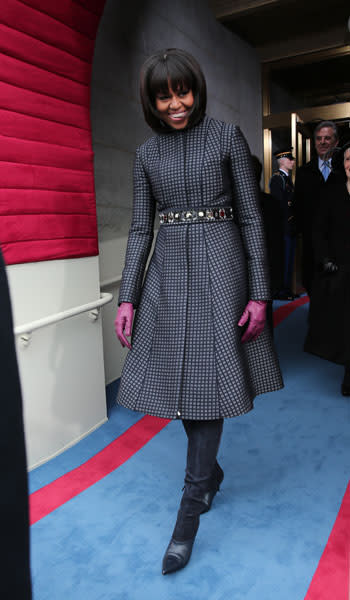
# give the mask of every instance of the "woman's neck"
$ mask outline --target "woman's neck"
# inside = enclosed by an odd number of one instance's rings
[[[346,184],[347,190],[350,196],[350,179],[347,179],[347,180]]]

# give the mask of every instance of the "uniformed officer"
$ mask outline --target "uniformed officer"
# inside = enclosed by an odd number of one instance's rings
[[[277,296],[280,300],[292,300],[297,296],[291,291],[296,244],[296,229],[294,199],[294,186],[290,176],[290,172],[294,166],[295,158],[292,153],[293,148],[289,147],[274,153],[276,159],[278,164],[278,171],[273,174],[270,181],[270,190],[273,197],[278,201],[280,208],[284,242],[284,260],[283,287]]]

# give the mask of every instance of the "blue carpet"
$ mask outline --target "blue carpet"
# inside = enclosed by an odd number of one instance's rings
[[[210,512],[203,516],[190,563],[186,569],[174,575],[165,577],[161,575],[161,560],[172,530],[180,497],[185,463],[185,435],[180,423],[172,422],[124,465],[32,527],[32,564],[34,600],[303,600],[331,530],[349,479],[350,421],[350,401],[339,394],[343,368],[301,352],[306,325],[307,306],[298,309],[276,328],[276,341],[286,384],[285,390],[259,397],[252,412],[237,419],[226,420],[219,459],[225,471],[225,480]],[[90,457],[141,417],[116,406],[111,410],[109,422],[73,448],[30,474],[32,492]]]

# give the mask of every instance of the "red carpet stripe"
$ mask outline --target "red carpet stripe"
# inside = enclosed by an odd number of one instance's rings
[[[309,298],[307,295],[299,298],[293,301],[287,303],[281,306],[274,311],[273,316],[274,328],[278,325],[288,316],[295,310],[299,307],[309,302]]]
[[[93,485],[124,463],[147,443],[168,424],[169,420],[149,416],[145,416],[115,440],[86,462],[30,495],[30,521],[32,525],[55,510],[63,504]],[[277,325],[299,306],[308,302],[308,297],[306,296],[284,305],[274,311],[274,326]]]
[[[127,430],[115,440],[90,459],[78,467],[31,494],[30,499],[30,525],[35,523],[106,476],[125,462],[146,444],[168,424],[169,420],[149,416],[145,416]]]
[[[328,541],[310,585],[305,600],[350,600],[350,481],[349,483],[337,517]]]

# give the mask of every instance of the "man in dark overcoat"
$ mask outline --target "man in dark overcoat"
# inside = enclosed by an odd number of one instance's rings
[[[0,499],[0,528],[3,552],[0,567],[2,598],[10,599],[31,600],[31,589],[29,559],[29,531],[27,474],[22,409],[22,401],[14,342],[12,317],[7,280],[3,259],[0,250],[0,371],[2,387],[2,412],[0,424],[0,456],[2,484]]]
[[[344,396],[350,396],[350,255],[350,141],[341,150],[338,155],[334,157],[333,163],[338,179],[337,183],[325,189],[314,225],[313,236],[315,261],[317,266],[312,289],[312,299],[309,316],[308,331],[304,347],[306,351],[338,364],[345,365],[344,378],[341,387],[341,391]]]
[[[283,285],[277,297],[282,300],[292,300],[296,297],[292,291],[292,280],[294,268],[294,264],[296,243],[296,231],[294,201],[294,186],[291,178],[290,173],[294,166],[295,159],[292,153],[293,148],[288,147],[273,153],[278,163],[278,170],[272,176],[270,182],[270,188],[271,194],[279,204],[283,239],[284,243],[283,248],[284,259],[283,278]]]
[[[302,284],[310,296],[312,282],[315,272],[315,265],[312,238],[312,234],[314,219],[317,214],[321,195],[326,187],[334,184],[336,179],[332,170],[332,154],[338,143],[338,134],[336,125],[331,121],[323,121],[316,126],[314,133],[314,139],[316,155],[312,160],[305,165],[297,169],[295,184],[295,202],[297,222],[297,227],[302,237]]]

